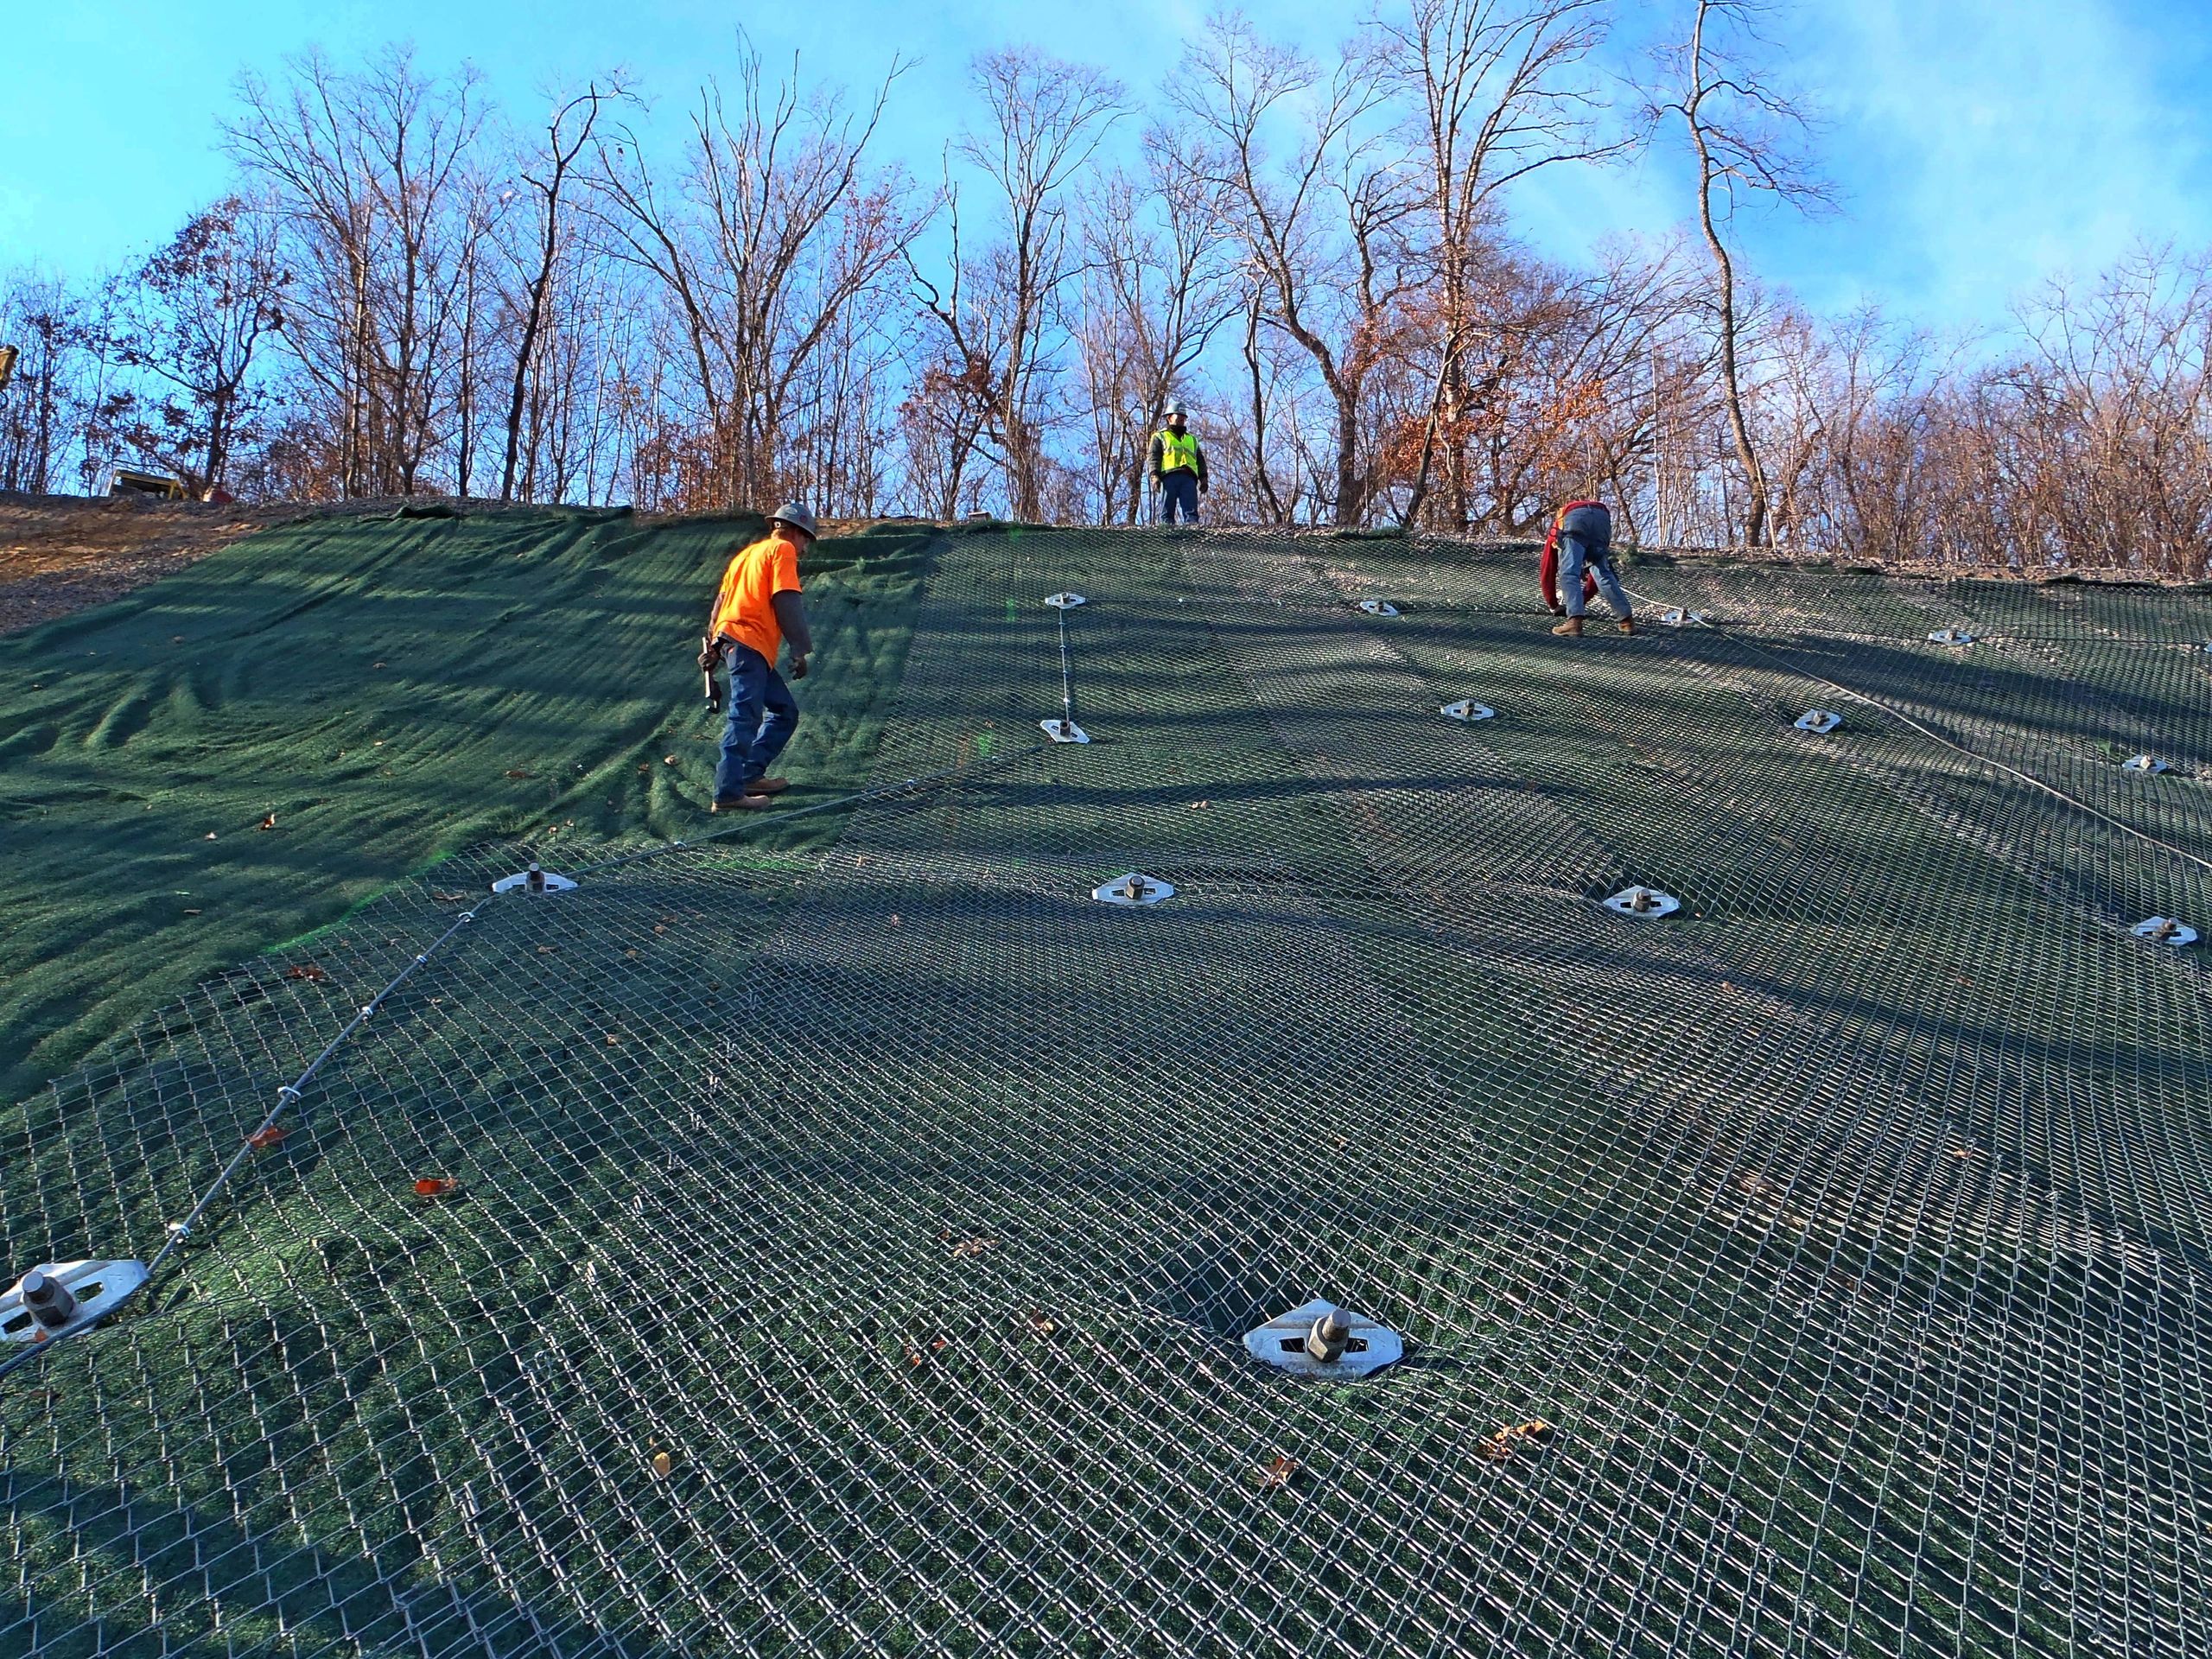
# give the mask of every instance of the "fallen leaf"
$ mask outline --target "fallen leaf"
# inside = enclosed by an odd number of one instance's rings
[[[539,954],[550,954],[557,952],[558,947],[549,944],[540,944],[537,949]]]
[[[448,1178],[424,1178],[415,1180],[413,1189],[417,1197],[434,1198],[449,1194],[455,1189],[456,1182]]]
[[[951,1254],[955,1258],[979,1256],[997,1243],[998,1240],[989,1237],[977,1236],[961,1240],[953,1245]]]
[[[620,1039],[617,1033],[607,1033],[604,1039],[607,1046],[611,1047],[620,1046]]]
[[[289,979],[321,982],[327,982],[327,973],[314,963],[299,963],[287,968],[284,977]]]
[[[1293,1478],[1303,1466],[1300,1461],[1286,1454],[1277,1453],[1265,1469],[1255,1471],[1255,1483],[1263,1490],[1287,1487]]]
[[[273,830],[277,827],[276,817],[273,812],[265,816],[257,826],[258,830],[264,831]]]
[[[949,1338],[939,1336],[931,1339],[922,1348],[909,1347],[906,1351],[906,1357],[910,1368],[918,1368],[945,1350],[950,1345]]]
[[[526,769],[511,768],[505,771],[505,776],[510,779],[530,779],[535,775]]]
[[[434,890],[430,895],[435,901],[444,903],[461,901],[470,897],[468,893],[461,892],[444,892]]]
[[[1525,1446],[1547,1444],[1555,1432],[1552,1425],[1542,1420],[1533,1420],[1503,1427],[1477,1443],[1474,1454],[1486,1461],[1502,1463],[1510,1459]]]
[[[271,1148],[281,1143],[288,1132],[281,1127],[271,1125],[259,1129],[246,1138],[246,1145],[256,1150],[264,1150]]]
[[[678,764],[677,758],[674,754],[664,756],[664,764],[672,766]]]
[[[1058,1328],[1057,1323],[1050,1315],[1040,1310],[1032,1310],[1027,1316],[1028,1322],[1033,1333],[1042,1338],[1048,1338],[1055,1334]]]
[[[670,1453],[664,1451],[658,1451],[654,1453],[651,1460],[651,1468],[656,1478],[664,1479],[669,1478],[672,1472],[673,1460]]]

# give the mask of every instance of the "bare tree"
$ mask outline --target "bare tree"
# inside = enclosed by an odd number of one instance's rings
[[[1083,274],[1077,331],[1086,387],[1092,467],[1101,521],[1134,523],[1141,516],[1145,452],[1171,392],[1194,372],[1216,334],[1242,308],[1233,245],[1218,233],[1223,206],[1206,181],[1181,164],[1172,134],[1155,128],[1144,140],[1145,174],[1140,178],[1113,170],[1086,196],[1082,210]]]
[[[277,256],[274,230],[266,217],[234,195],[193,215],[168,243],[118,283],[111,348],[117,363],[143,372],[165,392],[150,399],[131,398],[125,436],[143,453],[156,458],[210,495],[223,489],[235,442],[257,400],[249,381],[264,338],[285,326],[281,296],[289,279]]]
[[[1402,99],[1423,168],[1430,257],[1433,262],[1436,365],[1410,513],[1417,511],[1440,446],[1453,524],[1464,530],[1471,520],[1470,460],[1465,440],[1475,403],[1493,389],[1478,384],[1499,350],[1484,351],[1471,336],[1480,325],[1485,264],[1502,216],[1499,194],[1516,182],[1563,162],[1593,162],[1620,152],[1625,141],[1601,135],[1592,60],[1605,41],[1611,0],[1411,0],[1400,10],[1369,22],[1372,59],[1381,82]]]
[[[553,107],[537,156],[522,169],[520,176],[536,194],[534,264],[524,276],[523,312],[506,415],[499,499],[513,499],[531,373],[545,327],[547,305],[563,245],[564,193],[576,162],[588,143],[605,104],[627,95],[619,75],[603,90],[594,82]]]
[[[486,226],[476,152],[486,114],[477,75],[468,68],[443,81],[421,74],[407,51],[391,49],[359,73],[343,73],[317,52],[292,60],[281,87],[249,73],[238,83],[244,112],[226,128],[230,149],[249,175],[270,190],[284,232],[284,263],[295,274],[284,334],[318,401],[334,486],[343,494],[415,493],[459,397],[464,288]]]
[[[735,106],[710,81],[692,116],[686,177],[672,195],[656,181],[634,131],[621,129],[595,144],[594,209],[617,255],[658,277],[676,314],[718,482],[708,499],[724,505],[769,497],[791,482],[783,470],[787,422],[817,354],[837,340],[849,309],[884,283],[927,220],[903,173],[867,170],[867,154],[904,63],[894,62],[870,102],[855,115],[835,91],[803,92],[795,58],[790,76],[771,86],[756,51],[741,41]]]
[[[29,271],[0,273],[0,342],[16,347],[17,355],[5,389],[0,391],[0,489],[41,493],[55,489],[66,474],[68,453],[73,446],[82,454],[87,423],[94,419],[99,393],[87,377],[87,343],[101,331],[84,300],[57,278]]]
[[[970,86],[985,118],[955,140],[952,152],[982,175],[1004,219],[1000,238],[973,256],[961,249],[957,188],[949,178],[945,191],[952,222],[951,267],[945,281],[934,282],[909,263],[924,308],[940,330],[939,353],[928,371],[942,388],[969,398],[980,437],[995,445],[1005,467],[1009,508],[1019,519],[1039,517],[1047,474],[1039,386],[1051,367],[1063,296],[1076,264],[1065,190],[1123,111],[1123,88],[1102,73],[1021,48],[985,54],[970,65]]]
[[[1186,162],[1230,208],[1222,227],[1243,249],[1248,284],[1264,298],[1257,320],[1289,337],[1306,354],[1326,391],[1335,416],[1330,509],[1338,524],[1361,523],[1376,481],[1363,471],[1362,416],[1370,372],[1403,343],[1399,304],[1417,281],[1403,232],[1419,202],[1401,157],[1363,124],[1382,96],[1367,64],[1351,55],[1326,77],[1305,56],[1263,41],[1244,19],[1231,15],[1210,23],[1205,45],[1170,78],[1167,96],[1200,139],[1187,150]],[[1287,122],[1295,144],[1280,171],[1268,143],[1272,130]]]
[[[1738,276],[1727,237],[1744,198],[1762,196],[1807,210],[1828,201],[1828,188],[1814,174],[1804,147],[1810,126],[1799,102],[1769,77],[1760,64],[1767,48],[1757,25],[1774,9],[1768,0],[1695,0],[1688,39],[1665,55],[1664,87],[1651,102],[1653,120],[1676,123],[1696,167],[1698,223],[1711,257],[1714,276],[1713,308],[1722,393],[1731,434],[1745,484],[1743,542],[1755,547],[1769,541],[1770,485],[1745,408]]]

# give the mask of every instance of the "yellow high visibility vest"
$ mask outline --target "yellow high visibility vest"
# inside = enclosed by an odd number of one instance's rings
[[[1195,472],[1198,465],[1198,446],[1196,436],[1186,429],[1179,433],[1170,428],[1163,428],[1158,435],[1162,445],[1160,469],[1163,474],[1178,470]]]

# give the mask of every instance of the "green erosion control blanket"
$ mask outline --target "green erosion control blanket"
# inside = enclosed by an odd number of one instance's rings
[[[39,1655],[1372,1654],[2180,1656],[2212,1652],[2212,1380],[2206,1362],[2212,1178],[2206,949],[2137,937],[2152,917],[2212,929],[2209,608],[2201,596],[1645,564],[1627,572],[1651,627],[1562,642],[1529,607],[1530,556],[1389,542],[991,531],[941,537],[874,774],[887,788],[823,841],[775,848],[755,817],[701,844],[606,861],[576,834],[467,852],[299,946],[253,958],[0,1124],[5,1261],[151,1254],[350,1014],[427,954],[315,1076],[130,1312],[0,1382],[0,1653]],[[1387,1324],[1407,1357],[1364,1380],[1302,1379],[1247,1357],[1246,1332],[1316,1298]],[[533,640],[544,751],[564,759],[575,647]],[[535,853],[581,885],[544,898],[485,892]],[[1175,892],[1142,908],[1090,896],[1133,870]],[[1680,899],[1663,918],[1603,907],[1631,884]],[[1068,694],[1090,746],[1043,743]],[[332,713],[270,715],[272,746]],[[681,705],[638,709],[640,743]]]
[[[253,537],[115,604],[0,641],[0,1100],[16,1100],[104,1038],[252,953],[321,925],[456,849],[499,835],[557,830],[549,844],[637,832],[677,836],[702,820],[720,730],[701,698],[696,639],[728,550],[761,529],[758,519],[702,519],[655,525],[607,513],[511,509],[460,518],[321,520]],[[833,789],[865,774],[881,710],[870,700],[895,683],[919,571],[920,537],[897,533],[822,543],[807,562],[822,669],[801,690],[807,716],[789,757],[793,775]]]

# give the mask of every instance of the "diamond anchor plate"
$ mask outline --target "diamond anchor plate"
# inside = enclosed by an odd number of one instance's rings
[[[1173,896],[1176,890],[1171,884],[1135,872],[1130,872],[1113,879],[1093,890],[1091,896],[1100,902],[1126,906],[1147,906],[1159,903]]]
[[[1681,901],[1674,896],[1659,890],[1642,886],[1632,886],[1602,900],[1605,907],[1624,915],[1646,918],[1664,917],[1680,909]]]
[[[1926,637],[1929,642],[1947,646],[1969,646],[1976,642],[1976,637],[1970,632],[1961,629],[1946,627],[1930,632]]]
[[[1679,607],[1672,607],[1662,611],[1658,616],[1662,624],[1672,627],[1680,627],[1692,626],[1707,626],[1707,620],[1704,613]]]
[[[2148,754],[2138,754],[2122,763],[2123,769],[2139,772],[2154,774],[2164,772],[2170,769],[2169,762]]]
[[[16,1342],[44,1341],[87,1326],[123,1303],[148,1281],[149,1272],[144,1263],[133,1260],[84,1260],[43,1265],[29,1272],[0,1298],[0,1339]]]
[[[1277,1317],[1244,1335],[1244,1347],[1255,1358],[1303,1377],[1332,1381],[1365,1376],[1402,1357],[1405,1345],[1399,1334],[1373,1319],[1339,1308],[1325,1300],[1316,1300]]]
[[[1390,617],[1400,614],[1398,608],[1388,601],[1370,599],[1359,601],[1357,607],[1360,611],[1371,615]]]
[[[2173,918],[2153,917],[2134,925],[2131,931],[2137,937],[2177,947],[2194,943],[2199,937],[2197,931]]]
[[[1071,719],[1047,717],[1039,721],[1040,727],[1052,742],[1063,744],[1087,744],[1091,741],[1087,734]]]
[[[1462,721],[1472,721],[1494,718],[1495,709],[1470,699],[1462,699],[1442,706],[1440,712],[1447,717]]]
[[[524,872],[514,874],[494,881],[491,889],[495,893],[518,891],[532,893],[544,893],[572,890],[578,885],[574,880],[559,874],[543,871],[534,862]]]
[[[1087,601],[1084,595],[1072,591],[1064,591],[1047,597],[1043,602],[1048,607],[1063,610],[1073,608],[1085,604]]]
[[[1823,734],[1837,728],[1841,723],[1840,715],[1831,711],[1812,709],[1801,715],[1794,723],[1797,729],[1817,734]]]

